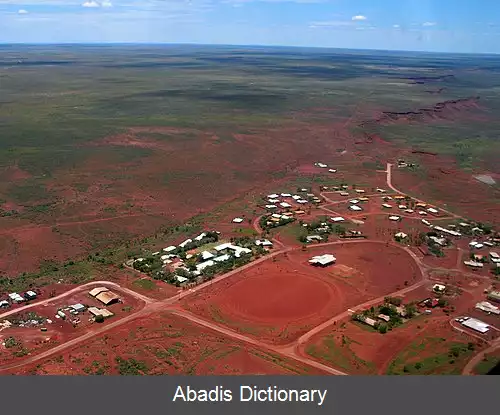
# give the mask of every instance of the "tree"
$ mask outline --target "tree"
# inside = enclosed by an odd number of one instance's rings
[[[383,334],[387,333],[387,325],[385,324],[380,324],[378,327],[378,329],[379,333]]]
[[[94,319],[96,323],[103,323],[104,321],[104,316],[100,315],[96,315]]]

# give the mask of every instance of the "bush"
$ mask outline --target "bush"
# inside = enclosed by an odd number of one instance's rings
[[[104,321],[104,317],[101,315],[96,315],[94,319],[96,323],[103,323]]]

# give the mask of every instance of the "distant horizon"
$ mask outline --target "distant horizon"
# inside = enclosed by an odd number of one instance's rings
[[[322,46],[278,45],[247,44],[211,43],[169,42],[137,42],[117,41],[115,42],[0,42],[0,47],[5,46],[52,46],[56,47],[61,46],[104,46],[152,46],[156,47],[163,46],[187,46],[210,47],[245,48],[273,49],[297,49],[306,50],[311,49],[315,50],[338,51],[346,51],[371,53],[375,52],[386,53],[408,54],[413,53],[435,55],[463,55],[472,56],[476,55],[481,56],[500,56],[500,52],[441,52],[424,50],[363,48],[333,47]]]

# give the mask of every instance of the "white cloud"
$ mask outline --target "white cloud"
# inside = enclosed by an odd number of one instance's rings
[[[19,11],[18,9],[18,14],[23,15],[30,13],[28,11],[24,9],[20,9]]]
[[[113,5],[111,1],[105,1],[101,3],[102,7],[107,8],[113,7]]]
[[[427,27],[435,26],[438,23],[432,22],[424,22],[422,25],[422,26]]]
[[[399,24],[395,24],[394,23],[393,28],[400,28],[400,25]]]
[[[357,15],[352,17],[352,21],[363,21],[367,20],[367,17],[363,15]]]
[[[100,4],[93,0],[89,0],[91,1],[87,1],[81,5],[83,6],[81,7],[90,8],[99,8],[100,6]]]

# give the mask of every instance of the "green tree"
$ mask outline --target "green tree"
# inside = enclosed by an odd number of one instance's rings
[[[103,323],[104,321],[104,317],[101,315],[96,315],[94,319],[96,323]]]

